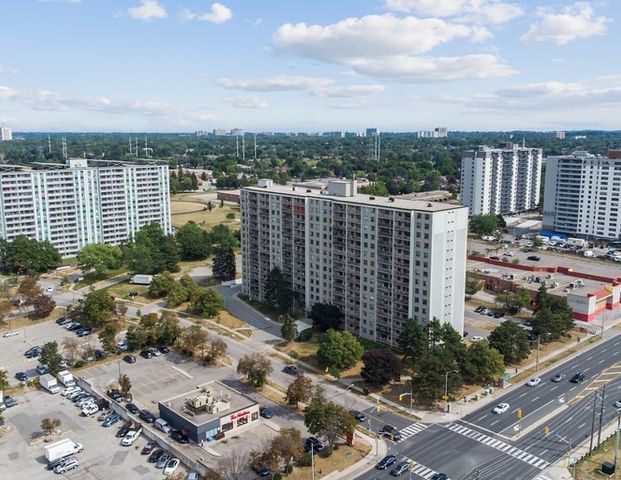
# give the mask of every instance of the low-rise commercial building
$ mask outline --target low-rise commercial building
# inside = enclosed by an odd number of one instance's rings
[[[165,420],[174,428],[185,433],[191,440],[197,443],[208,442],[220,437],[221,434],[237,434],[239,430],[253,424],[259,419],[259,404],[250,398],[218,381],[213,381],[198,387],[194,390],[163,401],[159,402],[159,416]]]

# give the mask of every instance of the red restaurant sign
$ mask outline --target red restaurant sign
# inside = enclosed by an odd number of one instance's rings
[[[233,420],[240,417],[246,416],[250,414],[250,411],[246,411],[241,411],[230,415],[230,420]]]

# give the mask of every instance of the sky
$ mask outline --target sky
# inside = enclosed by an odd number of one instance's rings
[[[621,64],[618,48],[621,43],[621,1],[449,0],[223,0],[216,2],[200,0],[0,0],[0,123],[17,131],[144,131],[163,132],[242,128],[247,131],[359,131],[372,126],[384,131],[414,131],[445,127],[451,130],[532,130],[621,129]]]

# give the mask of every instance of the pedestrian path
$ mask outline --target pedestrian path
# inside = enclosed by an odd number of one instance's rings
[[[493,448],[542,470],[548,467],[549,463],[544,460],[525,451],[511,445],[496,438],[483,434],[476,430],[471,429],[458,423],[452,423],[447,428],[456,433],[460,434]]]
[[[410,463],[410,472],[421,477],[426,480],[430,480],[437,472],[405,456],[401,462]]]
[[[398,443],[403,441],[424,430],[429,426],[418,422],[416,422],[398,431],[401,433],[402,439]]]

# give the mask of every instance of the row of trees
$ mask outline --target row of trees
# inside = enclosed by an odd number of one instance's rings
[[[61,265],[61,257],[57,249],[48,241],[44,241],[40,242],[34,239],[30,239],[23,235],[18,235],[11,243],[0,237],[0,270],[5,274],[13,273],[22,274],[34,274],[41,273]]]
[[[169,306],[175,307],[189,301],[189,311],[206,318],[211,318],[217,315],[220,311],[224,309],[224,298],[212,288],[204,288],[200,286],[188,275],[183,275],[178,282],[169,272],[165,272],[154,277],[148,291],[150,296],[158,298],[165,296]]]
[[[55,301],[49,296],[44,294],[42,289],[38,286],[36,277],[23,277],[18,287],[15,296],[10,296],[8,287],[0,292],[0,326],[9,323],[13,310],[16,305],[21,309],[28,312],[31,317],[36,319],[48,317],[56,307]]]

